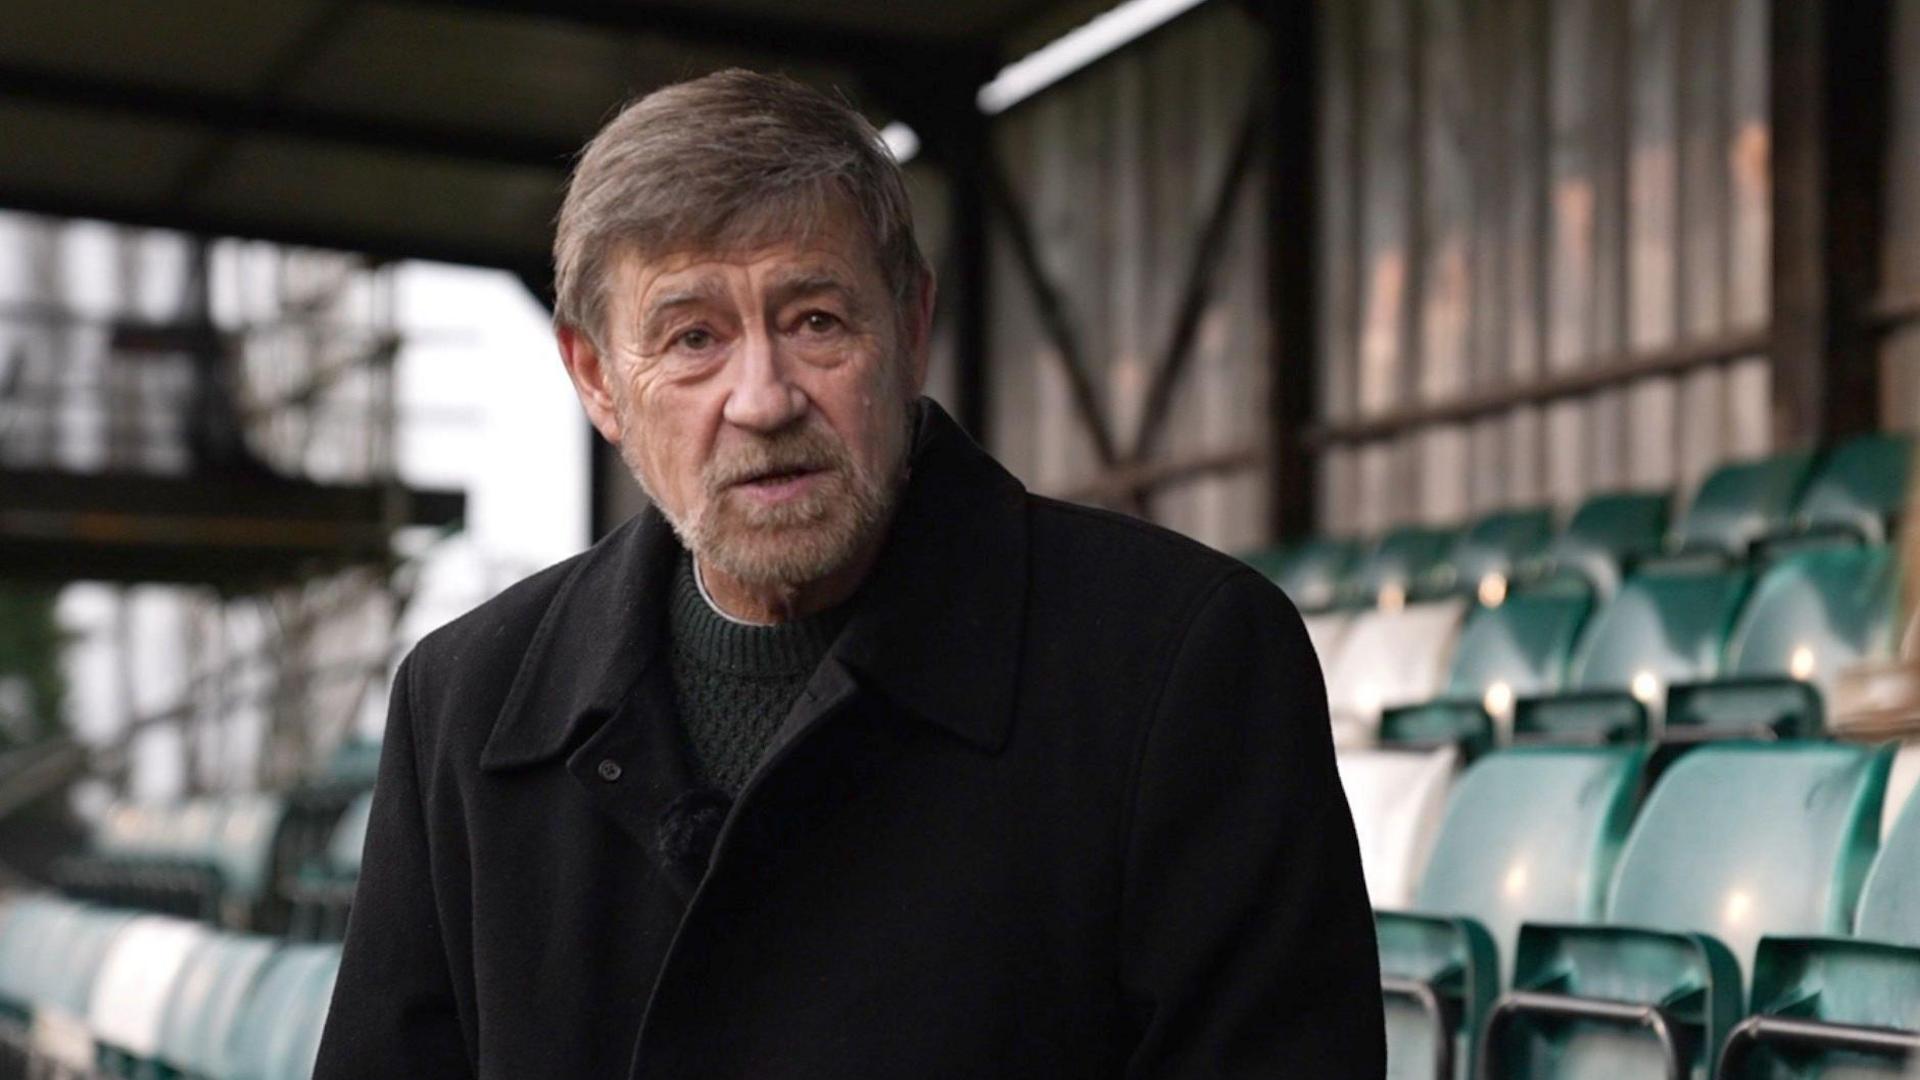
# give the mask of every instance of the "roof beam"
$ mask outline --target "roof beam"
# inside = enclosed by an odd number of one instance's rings
[[[332,143],[368,149],[460,159],[484,164],[564,170],[591,132],[565,138],[549,138],[473,129],[460,129],[246,96],[200,91],[120,78],[81,76],[11,64],[0,64],[0,98],[133,118],[219,132],[240,132]]]
[[[55,217],[96,219],[134,226],[173,230],[209,237],[231,237],[262,240],[292,246],[314,247],[361,254],[377,259],[421,259],[507,270],[530,280],[542,280],[551,273],[546,238],[526,249],[469,243],[447,237],[364,232],[348,227],[313,223],[266,221],[218,211],[186,210],[167,204],[84,196],[0,185],[0,208]]]
[[[657,36],[688,42],[831,63],[860,72],[914,65],[931,54],[966,47],[969,41],[909,37],[833,27],[815,19],[798,19],[737,13],[685,2],[616,2],[612,0],[384,0],[388,3],[493,12],[552,22],[562,22],[629,34]],[[919,68],[924,78],[930,69]]]

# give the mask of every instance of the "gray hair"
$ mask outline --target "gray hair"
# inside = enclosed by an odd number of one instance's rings
[[[557,221],[554,253],[556,280],[555,323],[579,330],[598,343],[606,312],[606,275],[616,254],[632,251],[647,257],[694,251],[737,251],[804,238],[838,206],[851,209],[865,228],[879,268],[902,312],[931,273],[914,235],[909,199],[899,167],[870,123],[842,102],[784,77],[732,69],[665,87],[628,104],[593,137],[576,164]]]

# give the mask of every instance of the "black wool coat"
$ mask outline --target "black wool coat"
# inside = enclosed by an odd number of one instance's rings
[[[1298,615],[1279,591],[1241,563],[1142,522],[1033,496],[928,403],[906,492],[845,630],[785,720],[763,765],[730,808],[699,793],[679,738],[663,644],[676,539],[652,510],[426,637],[400,665],[359,882],[316,1076],[320,1080],[372,1077],[619,1078],[1382,1077],[1384,1056],[1377,955],[1352,825],[1335,770],[1321,674]]]

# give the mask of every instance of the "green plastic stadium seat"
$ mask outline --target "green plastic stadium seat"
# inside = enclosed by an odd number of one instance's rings
[[[311,1076],[339,962],[338,946],[294,945],[279,950],[260,975],[233,1032],[228,1051],[232,1063],[231,1080],[306,1080]]]
[[[1865,543],[1886,543],[1892,535],[1892,525],[1905,506],[1916,442],[1909,434],[1875,433],[1859,436],[1836,447],[1822,463],[1799,500],[1792,516],[1792,530],[1798,534],[1851,536]]]
[[[1626,583],[1612,601],[1596,612],[1576,652],[1566,694],[1522,699],[1515,705],[1514,738],[1602,741],[1641,737],[1648,714],[1661,708],[1668,685],[1712,679],[1719,673],[1724,646],[1748,590],[1749,578],[1743,570],[1717,570],[1704,572],[1659,571],[1640,574]]]
[[[1820,733],[1824,720],[1822,702],[1834,675],[1864,659],[1887,659],[1893,656],[1897,563],[1890,550],[1880,547],[1822,547],[1791,553],[1767,570],[1755,587],[1728,641],[1722,677],[1712,682],[1671,688],[1667,712],[1668,734],[1692,733],[1702,737],[1730,734],[1811,737]]]
[[[222,884],[223,924],[232,927],[251,927],[251,913],[275,885],[275,857],[282,828],[289,816],[286,797],[275,792],[229,796],[221,803],[218,830],[210,850],[210,860],[218,869]]]
[[[0,1007],[15,1020],[31,1023],[33,1050],[41,1059],[85,1072],[95,1067],[94,1041],[88,1025],[89,1008],[98,975],[120,932],[134,920],[131,912],[99,908],[51,896],[22,899],[11,908],[0,948]]]
[[[1483,603],[1496,607],[1506,597],[1510,582],[1522,575],[1522,568],[1538,561],[1553,537],[1554,526],[1552,509],[1543,507],[1501,511],[1487,516],[1472,525],[1456,542],[1449,556],[1456,588],[1479,596]]]
[[[1329,537],[1311,537],[1288,546],[1244,556],[1245,560],[1276,583],[1303,612],[1324,611],[1340,600],[1342,581],[1359,556],[1361,545],[1357,540]]]
[[[1665,492],[1614,492],[1591,496],[1577,509],[1564,530],[1550,542],[1544,557],[1523,570],[1523,575],[1538,588],[1556,588],[1593,592],[1602,600],[1611,596],[1637,561],[1660,551],[1668,529],[1670,498]]]
[[[1721,1077],[1778,1080],[1832,1076],[1900,1076],[1900,1063],[1920,1047],[1920,804],[1907,806],[1882,848],[1863,890],[1852,937],[1766,937],[1760,942],[1754,968],[1752,1016],[1735,1028],[1721,1062]],[[1895,1053],[1867,1052],[1866,1047],[1902,1048]]]
[[[336,876],[356,878],[360,870],[372,803],[372,792],[366,792],[356,797],[342,816],[331,836],[327,851],[327,861],[329,868]]]
[[[1754,542],[1785,529],[1811,473],[1813,454],[1805,451],[1792,451],[1765,458],[1723,465],[1706,478],[1670,540],[1669,547],[1678,554],[1705,554],[1728,559],[1743,559]]]
[[[207,939],[189,958],[176,981],[162,1024],[158,1060],[176,1073],[189,1076],[226,1077],[235,1068],[230,1049],[233,1031],[259,976],[280,947],[274,940],[260,936],[219,934]]]
[[[1428,599],[1453,593],[1456,584],[1455,573],[1447,559],[1458,537],[1454,530],[1419,526],[1406,526],[1389,531],[1364,555],[1343,584],[1343,600],[1350,605],[1396,607],[1407,601]]]
[[[1457,782],[1411,911],[1376,911],[1386,1005],[1390,1076],[1442,1080],[1473,1075],[1473,1035],[1505,983],[1519,927],[1525,921],[1586,921],[1600,918],[1614,861],[1627,835],[1643,759],[1640,749],[1551,747],[1498,751],[1472,766]]]
[[[1585,593],[1519,593],[1497,607],[1480,607],[1469,616],[1455,649],[1444,695],[1432,702],[1386,710],[1382,717],[1380,735],[1382,743],[1431,743],[1451,735],[1472,750],[1477,733],[1509,723],[1516,700],[1558,693],[1566,686],[1570,659],[1593,604]]]
[[[377,738],[354,737],[343,742],[329,759],[321,775],[322,782],[360,788],[371,787],[377,774],[382,742]]]
[[[1705,1075],[1745,1001],[1742,977],[1761,936],[1844,933],[1877,842],[1878,817],[1890,755],[1885,749],[1816,742],[1716,743],[1679,758],[1656,784],[1621,853],[1603,924],[1528,923],[1519,931],[1512,991],[1488,1014],[1483,1044],[1491,1076],[1540,1078]]]

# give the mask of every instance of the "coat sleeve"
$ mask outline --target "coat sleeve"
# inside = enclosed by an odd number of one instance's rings
[[[350,912],[340,968],[314,1072],[315,1080],[348,1080],[402,1076],[456,1078],[474,1075],[458,1015],[435,895],[431,851],[416,757],[410,655],[396,674],[370,814],[361,873]]]
[[[1313,1077],[1332,1080],[1384,1077],[1385,1053],[1377,950],[1351,817],[1335,769],[1323,679],[1300,619],[1281,593],[1256,574],[1234,572],[1203,602],[1178,648],[1141,746],[1126,842],[1121,979],[1137,1037],[1127,1070],[1128,1077]]]

